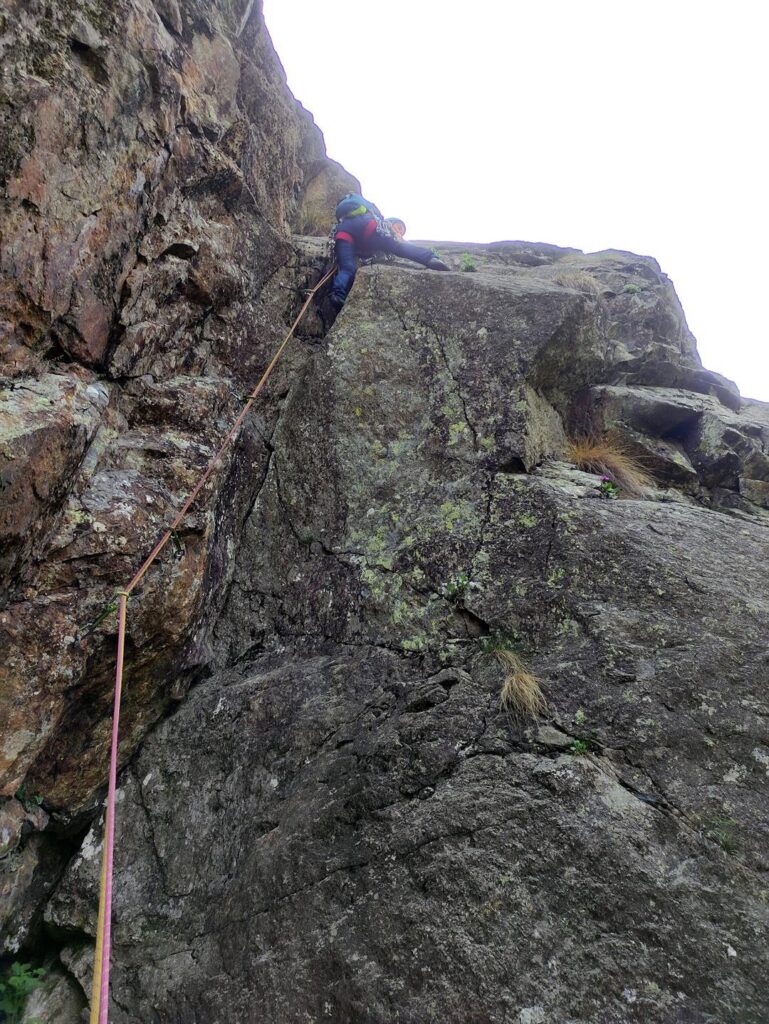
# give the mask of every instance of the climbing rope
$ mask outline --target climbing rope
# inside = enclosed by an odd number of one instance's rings
[[[90,1024],[108,1024],[108,1008],[111,944],[111,919],[116,790],[118,755],[119,726],[125,646],[127,600],[175,532],[226,450],[234,440],[242,423],[262,390],[315,295],[334,274],[337,266],[333,266],[309,292],[299,313],[216,453],[212,456],[203,473],[177,515],[133,577],[125,589],[118,592],[118,630],[115,685],[109,775],[96,942],[92,989]]]

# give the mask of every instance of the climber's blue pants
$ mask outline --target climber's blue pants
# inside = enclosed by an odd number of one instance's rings
[[[365,258],[381,253],[386,253],[427,265],[434,255],[432,251],[389,236],[376,234],[359,246],[353,241],[337,237],[335,244],[335,252],[338,271],[334,279],[331,291],[331,302],[341,308],[350,290],[356,275],[358,257]]]
[[[341,308],[353,284],[357,269],[357,261],[354,243],[343,240],[337,240],[335,244],[335,253],[338,270],[334,278],[331,293],[331,300],[333,304]]]

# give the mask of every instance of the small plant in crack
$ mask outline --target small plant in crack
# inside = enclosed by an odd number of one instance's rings
[[[462,272],[476,272],[478,268],[475,262],[472,258],[469,253],[464,253],[461,258],[460,268]]]
[[[15,799],[19,801],[27,812],[31,812],[42,805],[44,800],[43,796],[38,793],[31,794],[27,792],[25,787],[21,785],[15,794]]]
[[[521,637],[514,633],[493,632],[485,636],[481,637],[479,642],[481,653],[486,654],[495,654],[502,651],[516,652],[520,650],[522,643]]]
[[[601,744],[597,737],[595,732],[591,730],[585,730],[582,728],[586,722],[586,716],[580,708],[574,717],[575,724],[581,727],[581,735],[575,737],[568,749],[570,753],[576,756],[583,756],[589,753],[601,753]]]
[[[616,498],[621,490],[624,497],[645,498],[655,482],[652,477],[645,469],[639,457],[623,438],[609,431],[606,435],[588,434],[567,439],[566,458],[584,471],[600,475],[601,481],[597,488],[600,498]]]
[[[573,289],[592,296],[599,296],[601,292],[601,286],[595,277],[588,273],[578,270],[564,271],[560,271],[553,275],[553,281],[563,287]]]
[[[42,985],[42,980],[47,972],[43,966],[35,968],[29,963],[13,962],[0,979],[0,1008],[4,1013],[5,1024],[19,1024],[24,1018],[24,1010],[29,994]],[[35,1024],[31,1020],[28,1024]]]
[[[460,572],[450,577],[442,589],[444,595],[449,601],[458,602],[462,600],[467,592],[471,585],[469,575],[464,572]]]
[[[706,820],[704,832],[707,838],[717,843],[726,853],[734,853],[738,850],[737,822],[727,815],[717,815]]]
[[[497,660],[503,667],[506,673],[500,694],[500,702],[503,708],[511,713],[533,718],[546,713],[547,703],[540,686],[539,682],[516,652],[508,650],[501,650],[494,653]]]
[[[118,610],[118,601],[114,601],[107,604],[102,610],[95,620],[92,621],[85,629],[81,636],[86,637],[95,631],[101,623]]]
[[[416,635],[402,640],[401,643],[401,648],[405,651],[417,654],[424,653],[428,647],[427,639],[424,636]]]
[[[616,499],[620,493],[620,488],[609,476],[603,475],[599,483],[596,487],[600,498],[605,499]]]
[[[576,736],[568,748],[569,753],[575,756],[584,756],[590,753],[600,753],[601,745],[594,730],[587,728],[588,716],[583,708],[579,707],[572,716],[572,721],[579,731],[580,735]]]

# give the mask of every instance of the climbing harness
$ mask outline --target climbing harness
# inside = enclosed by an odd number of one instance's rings
[[[110,761],[97,929],[91,1003],[90,1024],[108,1024],[108,1011],[111,941],[111,920],[114,838],[119,726],[125,648],[127,600],[167,543],[176,536],[176,531],[226,450],[234,440],[242,423],[262,390],[315,295],[336,272],[335,264],[310,291],[299,313],[216,453],[213,455],[200,478],[172,523],[166,530],[125,589],[118,591],[118,631]]]

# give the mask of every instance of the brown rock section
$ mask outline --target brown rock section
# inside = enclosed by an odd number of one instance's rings
[[[0,151],[2,236],[0,240],[0,742],[0,791],[10,796],[24,782],[52,808],[70,813],[87,802],[103,778],[115,617],[98,618],[136,568],[201,472],[324,260],[298,260],[290,244],[289,223],[300,217],[309,187],[319,216],[330,217],[331,187],[357,188],[356,181],[326,158],[321,133],[291,95],[262,20],[259,2],[12,2],[0,13]],[[132,668],[127,697],[123,757],[128,756],[146,730],[210,660],[206,638],[246,512],[269,460],[269,440],[293,368],[306,357],[299,345],[238,445],[235,461],[227,458],[153,575],[131,603]]]

